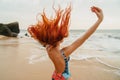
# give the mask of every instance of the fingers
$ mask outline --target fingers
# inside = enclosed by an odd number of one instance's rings
[[[91,8],[92,13],[93,12],[102,12],[102,11],[99,7],[93,6]]]
[[[98,8],[100,7],[92,6],[91,9],[92,13],[93,12],[98,16],[102,15],[103,14],[102,9]]]
[[[98,8],[100,7],[92,6],[91,9],[91,11],[95,13],[97,15],[98,19],[103,20],[103,14],[102,9]]]

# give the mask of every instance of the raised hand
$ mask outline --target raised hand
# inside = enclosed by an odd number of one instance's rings
[[[91,11],[95,13],[100,21],[104,20],[103,19],[103,14],[102,9],[98,8],[99,7],[92,6],[91,9]]]

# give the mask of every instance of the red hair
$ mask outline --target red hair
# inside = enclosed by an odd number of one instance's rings
[[[66,37],[68,36],[68,32],[69,22],[71,10],[71,6],[70,6],[64,10],[61,10],[60,8],[57,10],[55,10],[56,16],[54,19],[48,19],[46,16],[45,12],[43,11],[42,15],[41,13],[42,19],[43,20],[39,21],[38,22],[36,25],[32,25],[28,28],[28,32],[30,33],[33,38],[37,40],[44,46],[47,44],[51,45],[56,46],[57,42],[61,41],[62,40]]]

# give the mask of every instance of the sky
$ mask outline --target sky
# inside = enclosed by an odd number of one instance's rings
[[[87,29],[91,27],[95,22],[97,19],[96,15],[90,11],[90,7],[92,6],[96,6],[101,8],[103,11],[104,15],[104,19],[102,23],[101,24],[98,29],[120,29],[120,0],[0,0],[0,23],[8,23],[16,21],[20,22],[19,23],[20,29],[26,29],[30,26],[28,25],[36,24],[37,20],[36,17],[38,13],[42,13],[44,8],[48,17],[55,16],[54,14],[54,10],[53,10],[52,6],[54,3],[54,7],[57,8],[60,6],[63,9],[65,9],[71,2],[72,8],[70,22],[70,29]]]

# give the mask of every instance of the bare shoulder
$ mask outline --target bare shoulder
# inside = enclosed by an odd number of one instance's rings
[[[67,56],[65,57],[71,56],[69,55],[73,52],[72,47],[73,46],[68,45],[70,46],[63,47],[62,50],[63,50],[65,55]]]

